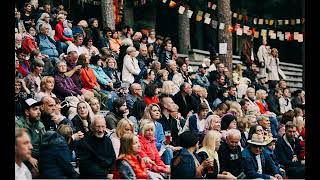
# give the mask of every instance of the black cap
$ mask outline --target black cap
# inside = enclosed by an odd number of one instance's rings
[[[236,117],[230,114],[227,114],[223,116],[221,120],[221,130],[227,130],[230,124],[233,120],[236,120]]]
[[[187,148],[195,146],[198,142],[198,138],[197,137],[194,133],[190,131],[185,131],[187,132],[184,132],[179,136],[180,144],[182,147]]]

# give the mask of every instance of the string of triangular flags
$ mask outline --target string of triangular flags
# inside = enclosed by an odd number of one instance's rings
[[[251,18],[255,27],[244,25],[241,27],[240,23],[235,23],[231,26],[226,27],[224,22],[218,22],[215,18],[210,18],[211,14],[203,11],[199,10],[196,15],[195,21],[201,21],[203,18],[205,24],[211,25],[211,27],[215,29],[225,30],[236,33],[236,35],[241,36],[248,33],[250,29],[251,30],[255,38],[259,38],[261,36],[266,39],[277,39],[277,36],[280,41],[291,41],[295,40],[299,42],[303,42],[304,37],[304,33],[298,32],[287,31],[271,29],[263,28],[257,28],[256,25],[265,25],[274,26],[277,24],[278,26],[285,25],[289,25],[289,19],[283,20],[268,19],[253,17],[255,18]],[[239,21],[248,22],[249,16],[244,15],[230,11],[232,17]],[[179,6],[178,11],[179,14],[184,14],[186,9],[183,5],[178,5],[174,0],[170,0],[169,7],[172,8]],[[290,19],[290,24],[293,25],[304,24],[305,18],[299,19]],[[216,11],[217,5],[208,1],[208,7]],[[195,12],[189,9],[188,9],[187,13],[189,20]],[[162,0],[163,4],[167,2],[167,0]]]

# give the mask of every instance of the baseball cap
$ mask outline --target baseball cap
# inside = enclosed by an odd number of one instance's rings
[[[206,64],[202,64],[198,67],[200,68],[204,68],[205,69],[209,68]]]
[[[43,104],[40,100],[39,102],[32,98],[28,98],[30,99],[25,100],[25,109],[35,106],[39,106]]]

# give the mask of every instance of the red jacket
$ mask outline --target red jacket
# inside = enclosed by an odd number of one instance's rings
[[[305,128],[303,128],[300,133],[299,140],[300,138],[299,145],[301,146],[301,150],[299,155],[299,159],[305,159]]]
[[[267,113],[265,112],[268,111],[269,111],[268,106],[268,105],[265,100],[256,100],[256,104],[258,105],[260,113],[263,114]]]
[[[159,100],[157,96],[154,96],[150,98],[151,97],[144,96],[144,101],[148,107],[149,104],[155,103],[156,104],[160,103],[159,102]]]
[[[63,23],[60,21],[59,21],[56,26],[55,28],[55,32],[54,39],[57,41],[62,41],[60,42],[69,41],[73,41],[73,39],[65,36],[63,34],[64,27],[63,29]]]
[[[88,68],[81,68],[80,71],[80,79],[83,85],[83,88],[87,90],[92,90],[94,86],[98,85],[97,81],[96,80],[96,76],[94,74],[93,70],[90,68],[86,69]]]
[[[25,52],[25,53],[29,54],[33,51],[38,49],[38,47],[36,41],[33,39],[28,35],[27,34],[24,38],[24,41],[23,39],[21,47]]]
[[[126,160],[129,164],[133,170],[137,179],[148,179],[147,169],[145,164],[142,158],[137,158],[136,156],[132,155],[120,155],[116,162],[119,160]],[[120,176],[119,170],[117,167],[117,165],[116,164],[114,170],[113,175],[113,179],[122,179],[124,178]]]
[[[169,173],[166,166],[163,162],[160,157],[157,149],[155,143],[154,136],[150,141],[145,138],[145,137],[140,134],[139,135],[139,140],[141,147],[141,151],[140,149],[139,155],[141,158],[148,157],[153,161],[155,162],[156,166],[151,165],[147,164],[147,167],[153,171],[156,172],[160,172]]]

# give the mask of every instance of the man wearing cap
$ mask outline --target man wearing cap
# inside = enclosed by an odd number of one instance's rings
[[[40,109],[40,105],[42,105],[42,102],[38,102],[32,98],[28,98],[30,99],[25,100],[24,109],[24,115],[22,116],[16,121],[15,126],[20,128],[24,128],[27,129],[27,133],[31,139],[31,143],[33,147],[31,156],[26,163],[27,167],[33,170],[31,170],[34,176],[37,176],[38,170],[38,166],[39,150],[39,146],[41,142],[42,138],[42,137],[46,131],[44,126],[42,122],[40,120],[41,114]]]
[[[255,90],[258,91],[260,89],[262,89],[266,91],[267,92],[268,92],[268,88],[266,83],[267,81],[267,79],[266,75],[257,75],[258,82],[255,87]]]
[[[198,72],[196,76],[196,80],[195,78],[194,84],[196,84],[201,85],[199,86],[206,88],[207,90],[210,84],[208,78],[206,76],[206,72],[208,68],[209,67],[205,64],[201,64],[199,67]]]
[[[289,121],[288,121],[285,126],[285,133],[276,143],[275,154],[279,161],[279,163],[283,164],[285,167],[285,169],[289,178],[301,179],[304,178],[305,172],[305,166],[301,163],[299,158],[298,160],[298,155],[300,154],[301,148],[299,141],[301,141],[299,139],[295,137],[295,134],[297,129],[293,122]]]
[[[266,142],[263,136],[264,135],[253,134],[251,140],[247,140],[249,146],[242,151],[242,155],[244,162],[244,171],[247,177],[248,178],[252,179],[256,178],[269,179],[282,179],[282,177],[280,174],[279,170],[276,166],[272,159],[262,151],[263,147],[269,142]],[[267,170],[269,170],[267,175]]]

